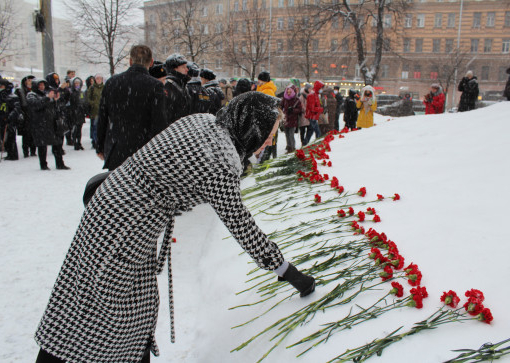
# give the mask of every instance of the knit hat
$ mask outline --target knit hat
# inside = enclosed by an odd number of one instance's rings
[[[192,78],[194,77],[198,77],[199,76],[200,70],[198,64],[194,62],[189,62],[187,63],[188,71],[188,76]]]
[[[262,71],[258,76],[258,80],[265,82],[269,82],[271,81],[270,74],[268,71]]]
[[[155,78],[160,78],[165,77],[167,76],[167,72],[165,68],[163,63],[158,61],[154,61],[154,63],[152,67],[150,67],[149,72],[150,75]]]
[[[242,94],[236,97],[229,102],[227,106],[219,110],[216,119],[216,123],[228,130],[230,136],[241,159],[249,158],[253,153],[260,148],[269,136],[273,128],[279,114],[278,107],[280,99],[257,92],[250,91]]]
[[[205,68],[200,71],[200,77],[201,77],[209,81],[215,80],[216,76],[212,70]]]

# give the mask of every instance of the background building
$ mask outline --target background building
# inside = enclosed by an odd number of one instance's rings
[[[323,1],[301,0],[177,0],[151,0],[144,2],[145,38],[161,60],[176,50],[190,57],[189,50],[179,38],[187,31],[196,37],[209,42],[201,53],[193,55],[199,64],[211,68],[221,76],[251,76],[264,69],[270,70],[273,77],[331,81],[336,83],[349,80],[363,80],[358,64],[356,42],[352,27],[340,17],[329,17],[325,22],[322,14],[313,8],[315,4],[339,4],[337,0]],[[410,0],[400,14],[388,13],[384,14],[384,49],[375,86],[378,92],[397,94],[401,91],[408,91],[420,96],[427,92],[431,83],[440,83],[450,94],[467,70],[472,70],[479,80],[481,92],[503,90],[507,77],[505,71],[510,65],[510,2],[506,0],[462,0]],[[371,62],[375,53],[376,39],[375,18],[364,27],[364,39],[367,61]],[[178,14],[186,7],[196,9],[192,22],[185,23]],[[234,59],[247,54],[249,67]],[[255,64],[255,73],[249,70]]]

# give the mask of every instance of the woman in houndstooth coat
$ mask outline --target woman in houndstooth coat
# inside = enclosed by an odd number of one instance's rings
[[[301,273],[292,265],[285,261],[279,249],[258,227],[241,199],[240,180],[243,159],[272,141],[272,135],[277,129],[279,118],[278,99],[254,91],[235,98],[215,116],[208,114],[196,114],[180,119],[158,135],[115,170],[100,186],[87,206],[53,289],[48,305],[34,337],[41,348],[38,360],[48,362],[134,362],[149,361],[147,347],[155,354],[159,354],[154,339],[159,300],[156,274],[161,272],[169,254],[175,211],[188,210],[199,203],[209,203],[245,251],[250,255],[260,268],[275,271],[280,280],[288,281],[304,296],[314,291],[315,279]],[[158,255],[157,238],[166,229],[163,243]]]

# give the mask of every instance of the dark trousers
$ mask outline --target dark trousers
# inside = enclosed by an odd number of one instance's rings
[[[9,125],[6,127],[1,128],[0,137],[0,143],[3,143],[3,150],[7,152],[7,159],[14,160],[18,160],[18,153],[16,139],[16,131],[15,127]]]
[[[81,124],[77,124],[75,125],[74,125],[71,132],[72,132],[72,138],[75,148],[78,146],[81,146],[82,128],[83,125]]]
[[[60,145],[52,145],[52,152],[55,158],[55,161],[56,167],[60,167],[64,165],[62,154],[62,146]],[[46,167],[47,165],[47,160],[46,162],[47,154],[47,146],[39,146],[38,149],[38,155],[40,163],[41,168]]]
[[[26,157],[30,155],[36,155],[36,146],[34,145],[33,138],[30,132],[29,131],[25,131],[24,135],[22,137],[22,147],[24,156]]]
[[[66,362],[62,360],[41,349],[40,350],[36,360],[36,363],[64,363]],[[144,354],[140,363],[150,363],[150,350],[148,347],[144,353]]]
[[[321,134],[320,129],[317,120],[311,120],[310,118],[310,125],[307,131],[304,142],[305,146],[309,142],[313,134],[314,132],[317,139],[318,138],[322,135]]]
[[[300,126],[299,129],[301,145],[302,148],[305,144],[304,142],[306,133],[307,133],[308,129],[311,126]]]

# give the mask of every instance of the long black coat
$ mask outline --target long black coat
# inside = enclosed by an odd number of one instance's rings
[[[29,92],[27,96],[27,100],[30,111],[30,122],[28,126],[33,138],[35,146],[62,145],[62,139],[57,134],[55,129],[56,125],[56,120],[58,113],[58,107],[57,103],[49,98],[41,91],[37,90],[36,85],[33,86],[34,91]]]
[[[69,121],[70,125],[75,125],[79,126],[85,124],[86,106],[86,99],[84,93],[79,89],[71,88],[70,93],[69,100],[68,113]],[[74,81],[78,79],[81,81],[77,76],[71,82],[74,87]]]
[[[462,92],[459,105],[458,111],[460,112],[467,111],[475,109],[475,104],[479,94],[478,82],[476,77],[470,78],[464,77],[460,82],[458,87],[458,91]]]
[[[105,161],[104,168],[111,170],[116,168],[143,146],[154,136],[166,127],[165,97],[162,83],[149,75],[148,70],[142,66],[135,64],[126,71],[110,78],[105,84],[101,97],[97,130],[97,153],[104,153]]]
[[[166,79],[166,82],[164,87],[166,96],[166,106],[167,126],[171,124],[177,120],[190,114],[190,97],[187,88],[187,80],[186,76],[176,71],[172,70]]]

